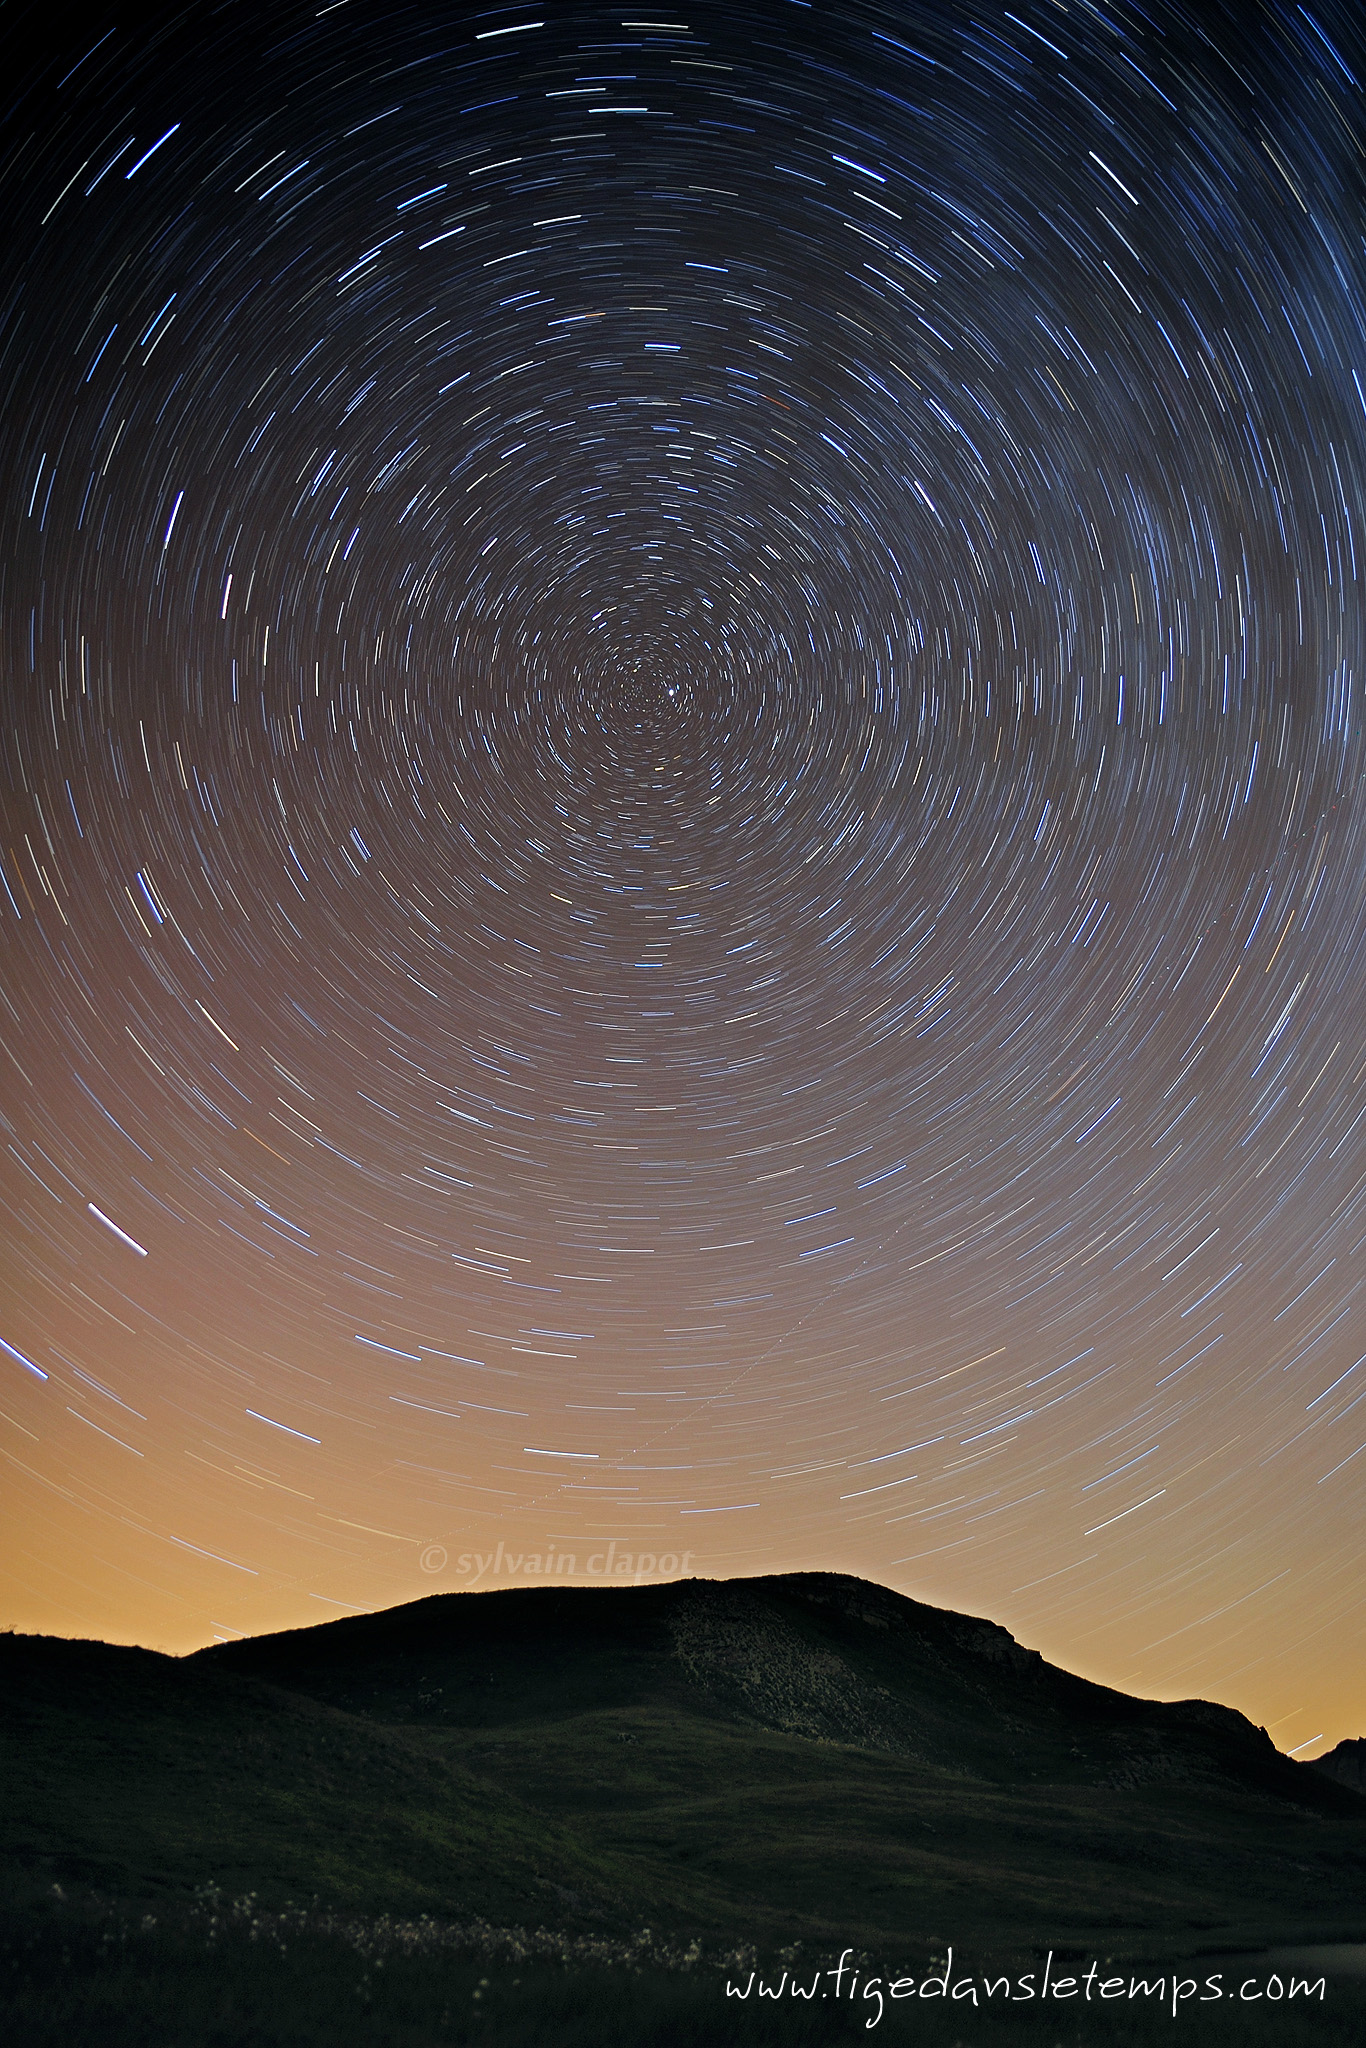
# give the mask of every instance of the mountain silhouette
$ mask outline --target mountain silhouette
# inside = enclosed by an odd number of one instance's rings
[[[149,1651],[41,1637],[0,1637],[0,1732],[10,1793],[0,1812],[0,1844],[9,1867],[130,1897],[183,1894],[207,1881],[257,1893],[263,1901],[319,1897],[351,1910],[613,1929],[648,1923],[711,1938],[1086,1940],[1236,1941],[1351,1934],[1342,1917],[1366,1875],[1366,1802],[1349,1763],[1295,1764],[1235,1710],[1205,1701],[1145,1702],[1058,1669],[992,1622],[931,1607],[848,1575],[803,1574],[624,1588],[543,1587],[454,1594],[170,1658]]]
[[[479,1729],[560,1720],[601,1709],[657,1706],[819,1741],[876,1750],[995,1785],[1047,1781],[1124,1789],[1151,1782],[1221,1782],[1312,1803],[1319,1789],[1236,1710],[1202,1701],[1149,1703],[1076,1677],[1022,1646],[1000,1625],[924,1605],[879,1586],[839,1574],[805,1573],[726,1582],[692,1580],[636,1589],[532,1588],[440,1596],[380,1613],[214,1647],[197,1654],[206,1665],[258,1678],[368,1718]]]

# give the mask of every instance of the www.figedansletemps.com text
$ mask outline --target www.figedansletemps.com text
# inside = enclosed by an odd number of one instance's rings
[[[1327,1978],[1272,1973],[1242,1977],[1221,1968],[1202,1977],[1182,1974],[1180,1966],[1157,1973],[1150,1970],[1117,1973],[1112,1965],[1092,1961],[1084,1972],[1055,1971],[1052,1950],[1041,1968],[1015,1973],[954,1974],[952,1946],[945,1959],[920,1978],[908,1975],[893,1978],[851,1967],[852,1948],[844,1950],[837,1965],[820,1967],[811,1972],[785,1969],[776,1977],[751,1970],[742,1982],[726,1978],[726,1998],[817,2001],[832,1998],[868,2004],[867,2028],[881,2021],[888,2000],[939,1998],[975,2006],[998,2002],[1026,2003],[1039,2000],[1134,2001],[1169,2005],[1173,2017],[1188,2005],[1205,2005],[1230,2000],[1247,2004],[1293,2000],[1324,2001]]]

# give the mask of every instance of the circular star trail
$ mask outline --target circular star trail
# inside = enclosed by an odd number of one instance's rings
[[[3,723],[3,1413],[11,1616],[18,1624],[186,1644],[480,1581],[838,1566],[1001,1620],[1060,1660],[1134,1689],[1232,1699],[1292,1748],[1350,1733],[1366,1382],[1366,1048],[1363,1044],[1363,47],[1337,7],[737,5],[642,20],[609,8],[243,5],[149,18],[34,16],[5,119]]]

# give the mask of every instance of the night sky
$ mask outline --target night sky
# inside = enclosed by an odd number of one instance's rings
[[[1366,495],[1366,47],[1348,9],[1322,4],[710,5],[642,20],[604,6],[229,5],[150,12],[36,9],[12,28],[0,160],[8,257],[0,276],[3,712],[0,722],[0,1397],[6,1625],[179,1648],[480,1584],[576,1579],[841,1568],[998,1621],[1060,1663],[1134,1692],[1227,1700],[1305,1756],[1361,1731],[1366,1282]]]

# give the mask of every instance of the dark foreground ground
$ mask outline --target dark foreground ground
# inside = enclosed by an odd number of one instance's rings
[[[0,2040],[6,2047],[279,2048],[453,2042],[591,2044],[832,2041],[856,2036],[937,2044],[1192,2041],[1336,2044],[1366,2040],[1363,1980],[1330,1981],[1321,1998],[1206,1993],[1197,1957],[1291,1941],[1360,1941],[1366,1932],[1366,1798],[1350,1784],[1288,1761],[1244,1718],[1212,1704],[1141,1702],[1056,1671],[992,1624],[928,1608],[857,1580],[816,1574],[739,1583],[461,1595],[176,1659],[100,1644],[0,1636]],[[1047,1952],[1079,1978],[1093,1961],[1166,1990],[1086,1999],[919,1995],[919,1983],[953,1943],[956,1982],[1042,1970]],[[861,1973],[857,1995],[819,1973],[847,1947]],[[778,1998],[727,1997],[755,1963]],[[1170,2003],[1172,1974],[1201,1988]],[[896,1974],[915,1979],[913,1995],[891,1999]]]
[[[1040,2000],[1045,1956],[976,1951],[914,1962],[887,1970],[870,1956],[851,1956],[837,1979],[834,1956],[689,1955],[645,1938],[621,1945],[535,1937],[521,1931],[364,1923],[327,1926],[323,1915],[266,1916],[250,1902],[209,1901],[160,1916],[83,1900],[47,1898],[0,1914],[0,2039],[24,2048],[353,2048],[705,2048],[732,2042],[787,2048],[869,2039],[937,2048],[1150,2048],[1179,2041],[1202,2048],[1357,2048],[1366,2036],[1366,1979],[1272,1970],[1262,1958],[1140,1962],[1087,1954],[1051,1957],[1049,1988],[1075,1986],[1069,1998]],[[921,1982],[943,1983],[956,1997],[918,1995]],[[1094,1961],[1100,1965],[1087,1999],[1085,1976]],[[1037,1991],[1033,2002],[1020,1998],[1022,1979]]]

